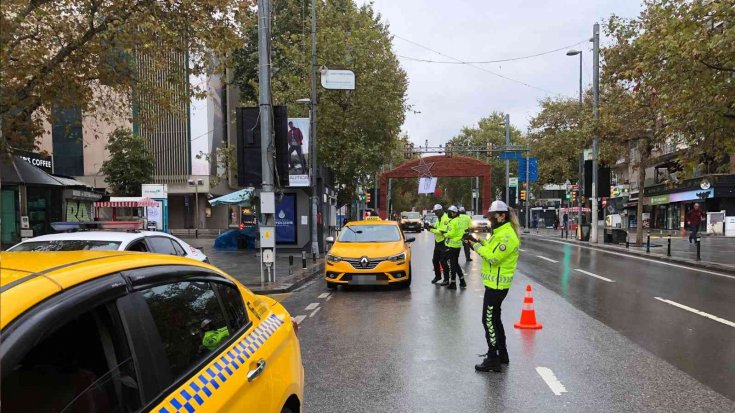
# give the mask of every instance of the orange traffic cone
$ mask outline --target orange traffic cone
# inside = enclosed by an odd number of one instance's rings
[[[540,329],[544,326],[542,324],[537,322],[533,303],[532,290],[531,286],[529,283],[526,288],[526,292],[523,303],[522,307],[522,311],[520,321],[514,324],[514,327],[518,329]]]

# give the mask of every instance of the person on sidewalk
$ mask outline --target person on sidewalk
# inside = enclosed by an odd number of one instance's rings
[[[470,228],[473,219],[467,214],[465,207],[459,207],[459,211],[460,215],[458,216],[463,220],[463,224],[466,233]],[[471,249],[468,243],[464,243],[463,247],[465,256],[465,262],[472,262],[470,250]]]
[[[493,231],[492,237],[488,240],[481,242],[469,234],[465,235],[465,241],[471,243],[474,250],[482,259],[482,280],[485,288],[482,311],[482,321],[488,348],[483,361],[474,367],[477,371],[486,372],[501,372],[501,364],[509,364],[509,358],[506,345],[506,338],[501,319],[501,305],[511,286],[518,260],[520,243],[520,230],[517,217],[503,201],[494,201],[491,205],[489,211],[489,217]]]
[[[454,290],[457,289],[456,279],[459,278],[459,288],[466,288],[466,284],[463,272],[459,264],[459,257],[462,249],[463,239],[466,230],[464,221],[460,216],[458,208],[452,204],[447,210],[450,219],[447,228],[445,241],[446,249],[449,260],[449,265],[451,272],[451,281],[448,285],[448,289]]]
[[[443,207],[439,204],[435,204],[433,208],[433,212],[438,218],[433,224],[429,225],[429,231],[435,236],[435,243],[433,252],[432,261],[435,276],[431,283],[435,284],[442,279],[442,269],[444,273],[444,280],[448,285],[449,281],[449,270],[445,252],[446,248],[444,243],[447,226],[449,218],[444,212]]]
[[[699,230],[700,225],[704,217],[703,213],[700,209],[699,203],[695,203],[693,208],[686,216],[686,220],[690,230],[689,241],[690,244],[697,241],[697,234]]]

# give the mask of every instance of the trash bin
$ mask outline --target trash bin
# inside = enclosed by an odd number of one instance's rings
[[[591,224],[582,224],[581,227],[581,240],[584,241],[589,241],[590,239],[591,228]]]

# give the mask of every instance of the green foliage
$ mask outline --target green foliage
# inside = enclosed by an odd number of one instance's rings
[[[350,69],[356,73],[356,91],[325,90],[319,87],[317,143],[320,163],[334,170],[338,183],[345,185],[345,193],[354,194],[357,184],[366,184],[367,175],[374,174],[392,159],[391,149],[398,141],[406,105],[407,78],[391,48],[391,37],[387,27],[369,4],[359,7],[351,0],[337,0],[317,3],[317,58],[319,67],[324,66],[335,69]],[[274,105],[289,105],[289,116],[309,116],[306,105],[297,104],[295,100],[310,96],[310,15],[309,0],[284,0],[274,3],[272,55],[273,74],[272,89]],[[257,65],[257,28],[248,30],[246,46],[235,53],[235,77],[245,104],[256,105],[258,100]]]
[[[128,129],[118,128],[109,135],[108,142],[106,149],[110,154],[110,159],[104,162],[100,170],[105,176],[105,181],[109,184],[113,194],[123,196],[139,196],[141,192],[141,185],[152,182],[154,167],[154,160],[148,149],[145,139],[131,133]]]

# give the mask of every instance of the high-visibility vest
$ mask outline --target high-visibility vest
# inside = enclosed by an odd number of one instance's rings
[[[494,229],[492,237],[486,242],[473,244],[473,248],[482,258],[482,267],[481,272],[483,284],[489,288],[502,290],[510,288],[517,265],[519,254],[520,241],[515,231],[510,223],[506,223]]]

